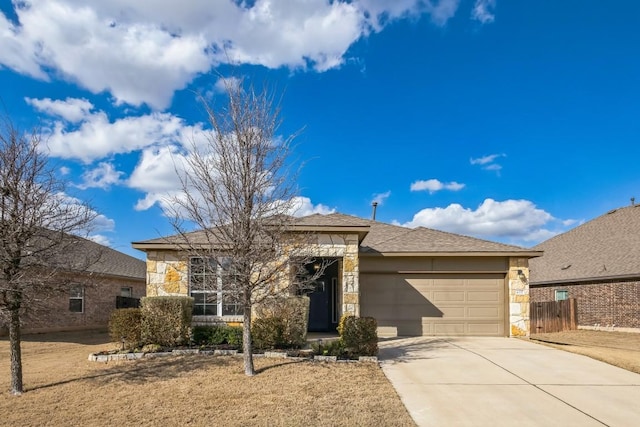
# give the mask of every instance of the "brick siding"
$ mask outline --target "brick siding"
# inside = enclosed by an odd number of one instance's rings
[[[144,280],[135,280],[124,278],[108,277],[110,278],[100,278],[99,282],[89,283],[85,286],[84,303],[84,312],[78,313],[69,311],[69,294],[63,294],[48,298],[45,305],[34,312],[28,313],[24,319],[22,328],[24,332],[41,332],[101,328],[107,328],[111,313],[116,307],[116,296],[120,295],[121,287],[132,287],[132,297],[139,298],[146,295],[146,285]]]
[[[555,301],[555,290],[567,290],[569,298],[577,299],[578,322],[579,326],[593,326],[597,324],[604,327],[614,325],[619,328],[640,328],[640,281],[596,283],[589,283],[554,285],[530,286],[530,292],[531,302]]]

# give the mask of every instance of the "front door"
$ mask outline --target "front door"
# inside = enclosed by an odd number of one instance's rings
[[[313,284],[312,290],[308,295],[310,299],[309,320],[308,330],[314,332],[332,332],[336,330],[339,320],[338,316],[339,290],[338,282],[339,267],[338,262],[336,260],[327,266],[322,276],[317,279]]]

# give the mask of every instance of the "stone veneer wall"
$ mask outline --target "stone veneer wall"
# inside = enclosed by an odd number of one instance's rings
[[[529,284],[529,267],[527,258],[509,258],[509,265],[508,277],[509,289],[509,314],[510,336],[529,336],[530,328],[530,318],[529,309],[530,305]]]
[[[336,257],[342,259],[342,275],[341,279],[342,289],[342,313],[348,313],[359,316],[360,312],[359,285],[359,277],[358,238],[357,234],[341,235],[331,235],[319,234],[316,244],[309,245],[307,253],[317,257]],[[147,256],[147,296],[188,295],[188,260],[177,251],[148,251]]]
[[[147,296],[165,296],[188,295],[188,260],[186,256],[182,256],[178,251],[149,251],[147,254]]]

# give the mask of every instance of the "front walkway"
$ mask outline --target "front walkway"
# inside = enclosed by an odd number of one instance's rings
[[[394,339],[380,342],[380,356],[384,373],[394,386],[409,412],[419,426],[637,426],[640,419],[640,375],[579,355],[561,351],[523,340],[511,338],[453,338],[421,337]]]

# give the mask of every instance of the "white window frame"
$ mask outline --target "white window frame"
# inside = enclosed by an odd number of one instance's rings
[[[555,301],[560,301],[564,300],[569,299],[568,289],[556,289],[554,293]],[[562,298],[558,298],[561,296],[563,296]]]
[[[121,287],[120,290],[120,295],[121,297],[125,297],[132,298],[133,296],[133,288],[131,287]],[[127,293],[127,295],[124,294]]]
[[[204,294],[204,301],[201,303],[194,302],[194,316],[238,317],[242,315],[242,309],[241,305],[237,300],[230,303],[225,304],[226,296],[232,292],[224,290],[224,283],[223,278],[225,275],[225,266],[230,264],[230,258],[218,258],[190,257],[189,262],[189,295],[195,298],[195,295]],[[208,260],[209,267],[207,263],[203,263],[202,273],[197,273],[193,271],[196,260]],[[194,289],[193,279],[198,276],[202,277],[203,289]],[[214,289],[206,289],[207,285],[206,282],[215,278],[215,285]],[[207,294],[215,298],[215,303],[211,303],[207,304],[206,300]],[[206,313],[208,307],[215,306],[215,313]],[[230,312],[227,310],[228,306],[235,308]],[[202,312],[198,307],[203,307]]]
[[[74,285],[70,288],[69,295],[69,311],[73,313],[84,313],[85,305],[85,290],[83,286],[79,285]],[[80,311],[72,310],[71,303],[73,301],[80,301],[81,307]]]

